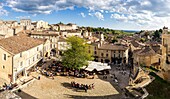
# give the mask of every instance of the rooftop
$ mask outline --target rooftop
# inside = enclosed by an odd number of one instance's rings
[[[139,47],[141,45],[139,43],[134,40],[130,42],[132,43],[131,44],[135,47]]]
[[[66,39],[62,37],[59,37],[58,43],[59,42],[66,42]]]
[[[123,45],[109,44],[104,44],[100,47],[98,48],[100,49],[113,50],[126,50],[127,48],[127,47]]]
[[[12,37],[1,39],[0,40],[0,47],[1,47],[9,52],[13,54],[17,54],[19,53],[30,49],[44,43],[45,39],[37,39],[25,36],[12,36]]]
[[[32,31],[32,32],[28,34],[30,35],[37,35],[50,36],[58,36],[58,33],[55,31]]]
[[[143,48],[135,51],[135,53],[139,55],[146,56],[155,55],[156,53],[151,46],[146,46]]]

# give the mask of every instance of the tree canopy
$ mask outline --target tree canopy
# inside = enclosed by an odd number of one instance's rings
[[[67,38],[67,42],[70,46],[70,48],[63,53],[63,57],[62,62],[65,67],[72,69],[79,69],[84,66],[88,64],[88,62],[86,61],[91,60],[93,59],[91,54],[88,53],[88,45],[86,44],[84,39],[74,36]]]
[[[161,32],[160,32],[157,30],[156,30],[153,35],[155,39],[156,38],[160,38]]]

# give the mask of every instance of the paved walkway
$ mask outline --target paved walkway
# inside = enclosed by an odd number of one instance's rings
[[[53,80],[50,78],[44,77],[46,76],[41,76],[41,79],[36,81],[26,88],[22,89],[23,92],[28,94],[34,97],[41,99],[60,99],[77,98],[88,98],[86,99],[93,98],[98,98],[103,99],[101,98],[114,99],[118,99],[122,96],[119,93],[113,86],[110,82],[97,78],[93,79],[79,78],[68,77],[56,76],[54,80]],[[87,90],[89,91],[87,93],[82,90],[81,91],[71,87],[70,82],[73,81],[77,82],[81,84],[89,84],[87,85],[94,83],[95,85],[95,89],[91,90]]]
[[[121,88],[125,88],[129,83],[129,79],[130,69],[126,67],[128,66],[120,66],[112,65],[111,68],[112,68],[110,73],[113,74],[114,74],[118,81],[118,86]],[[114,78],[111,79],[114,80]]]
[[[72,98],[77,99],[117,99],[124,99],[125,97],[122,90],[121,89],[126,87],[128,85],[129,77],[129,70],[125,68],[123,68],[124,70],[125,71],[121,70],[123,66],[121,68],[117,68],[117,66],[112,66],[110,73],[115,75],[116,78],[117,76],[118,83],[115,82],[114,78],[111,77],[111,75],[107,75],[107,79],[103,79],[103,76],[101,75],[95,77],[95,79],[79,78],[67,77],[59,76],[55,76],[55,79],[53,80],[42,75],[40,80],[36,80],[31,84],[29,86],[22,89],[22,93],[19,95],[23,98],[28,95],[31,97],[35,97],[30,99],[32,99],[36,98],[43,99],[68,99]],[[87,94],[84,90],[81,91],[71,87],[70,82],[73,81],[74,81],[81,84],[89,84],[87,85],[94,83],[95,85],[95,89],[91,90],[88,90]],[[39,74],[35,72],[34,72],[29,76],[32,76],[37,77]],[[122,73],[124,72],[125,74]]]

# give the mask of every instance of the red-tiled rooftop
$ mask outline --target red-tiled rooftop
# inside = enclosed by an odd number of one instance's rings
[[[127,47],[123,45],[109,44],[104,44],[100,47],[99,48],[99,49],[112,50],[125,50],[129,47]]]
[[[0,47],[1,47],[9,52],[13,54],[17,54],[19,53],[30,49],[44,43],[45,41],[45,39],[37,39],[25,36],[12,36],[12,37],[1,39],[0,40]]]
[[[139,50],[136,50],[135,53],[142,56],[146,56],[155,55],[157,53],[151,48],[153,47],[147,46]]]

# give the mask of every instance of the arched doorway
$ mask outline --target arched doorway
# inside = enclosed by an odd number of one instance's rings
[[[103,59],[101,59],[101,63],[103,63]]]
[[[55,50],[57,49],[52,49],[50,53],[51,56],[56,56],[57,51]]]

